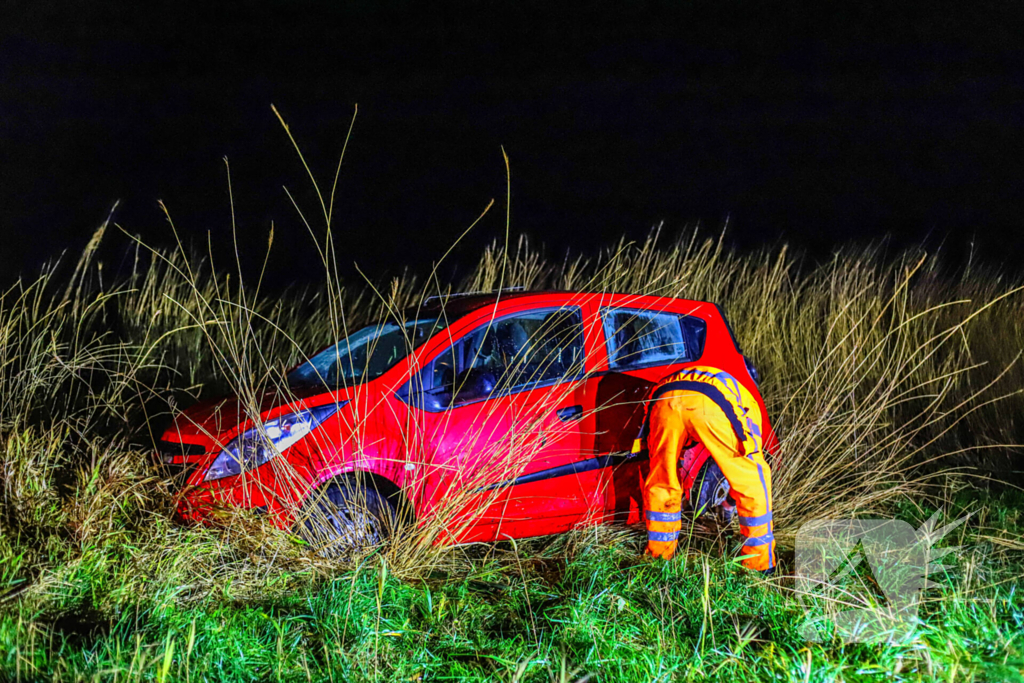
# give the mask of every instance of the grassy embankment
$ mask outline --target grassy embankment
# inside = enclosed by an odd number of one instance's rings
[[[846,250],[827,263],[812,267],[781,248],[740,256],[696,235],[611,248],[597,259],[550,262],[523,244],[514,250],[492,249],[463,281],[449,284],[410,276],[376,287],[341,282],[335,273],[329,235],[323,240],[326,282],[322,289],[268,299],[254,284],[173,253],[154,258],[123,282],[102,284],[91,244],[72,275],[60,281],[46,274],[4,292],[0,311],[0,680],[578,680],[877,680],[1003,680],[1021,676],[1024,625],[1022,499],[1011,491],[994,496],[977,488],[980,477],[1005,474],[1021,450],[998,445],[1024,442],[1021,414],[1024,371],[1015,362],[1024,342],[1024,298],[1009,282],[984,272],[950,276],[936,259],[907,253],[889,259],[877,250]],[[680,559],[667,564],[642,561],[643,535],[636,529],[590,528],[560,538],[442,549],[429,544],[443,518],[391,547],[341,560],[325,560],[255,516],[227,515],[219,528],[182,528],[170,518],[174,499],[151,460],[151,423],[193,400],[229,391],[247,397],[280,380],[281,370],[355,326],[436,292],[490,289],[499,286],[646,292],[723,302],[746,350],[762,371],[764,396],[782,440],[774,467],[783,575],[766,582],[737,567],[732,534],[695,525]],[[912,636],[895,644],[845,645],[834,638],[808,644],[798,633],[807,618],[832,614],[848,606],[793,593],[792,538],[802,522],[816,517],[887,514],[920,523],[936,508],[950,519],[975,513],[946,543],[961,547],[934,578]],[[868,575],[854,573],[849,602],[881,601]]]

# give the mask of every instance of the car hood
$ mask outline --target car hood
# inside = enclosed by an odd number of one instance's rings
[[[255,408],[260,416],[266,417],[277,408],[302,402],[312,397],[325,395],[320,390],[296,388],[286,392],[271,390],[256,395],[250,404],[236,396],[224,397],[200,402],[190,407],[177,416],[173,423],[164,433],[165,440],[195,443],[213,440],[234,430],[240,423],[249,421],[254,415],[247,408]],[[331,400],[346,400],[347,397],[337,396]]]

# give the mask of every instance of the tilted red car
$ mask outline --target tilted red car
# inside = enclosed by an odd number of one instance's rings
[[[740,351],[721,309],[712,303],[662,297],[603,293],[543,292],[504,292],[430,300],[401,319],[366,326],[287,373],[288,390],[257,395],[254,421],[235,397],[203,403],[187,409],[162,436],[159,453],[184,484],[178,510],[185,519],[204,521],[214,503],[253,508],[269,515],[282,528],[310,522],[310,510],[324,511],[339,534],[350,517],[345,504],[356,488],[370,497],[373,515],[400,514],[416,520],[443,519],[450,541],[487,541],[560,533],[581,524],[641,520],[641,479],[647,462],[629,453],[644,414],[643,400],[653,383],[690,364],[717,366],[733,375],[756,396],[765,419],[766,447],[775,443],[753,370]],[[702,447],[686,452],[679,477],[693,506],[717,506],[727,497],[728,485]]]

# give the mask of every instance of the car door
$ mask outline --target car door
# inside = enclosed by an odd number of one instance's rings
[[[645,414],[645,400],[652,386],[668,374],[698,360],[703,355],[707,326],[706,322],[698,316],[672,312],[618,307],[607,307],[600,310],[608,357],[608,371],[599,378],[596,391],[597,397],[595,450],[597,455],[606,455],[614,465],[603,470],[603,506],[605,519],[633,523],[639,521],[642,502],[639,497],[641,479],[646,473],[647,460],[630,456],[630,451]]]
[[[568,528],[593,505],[596,486],[584,486],[572,472],[560,477],[559,467],[580,459],[580,422],[583,412],[579,397],[584,366],[582,315],[578,307],[557,307],[521,311],[482,322],[428,362],[406,392],[411,409],[419,412],[420,440],[429,469],[421,492],[421,515],[446,520],[449,535],[462,542],[548,533],[552,523]],[[548,480],[560,478],[557,487]]]

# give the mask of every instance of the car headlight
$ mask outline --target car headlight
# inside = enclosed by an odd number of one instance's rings
[[[252,428],[234,438],[213,461],[204,477],[204,481],[212,481],[239,474],[244,470],[251,470],[267,462],[306,436],[347,402],[342,402],[321,406],[283,415],[263,423],[262,427]]]

